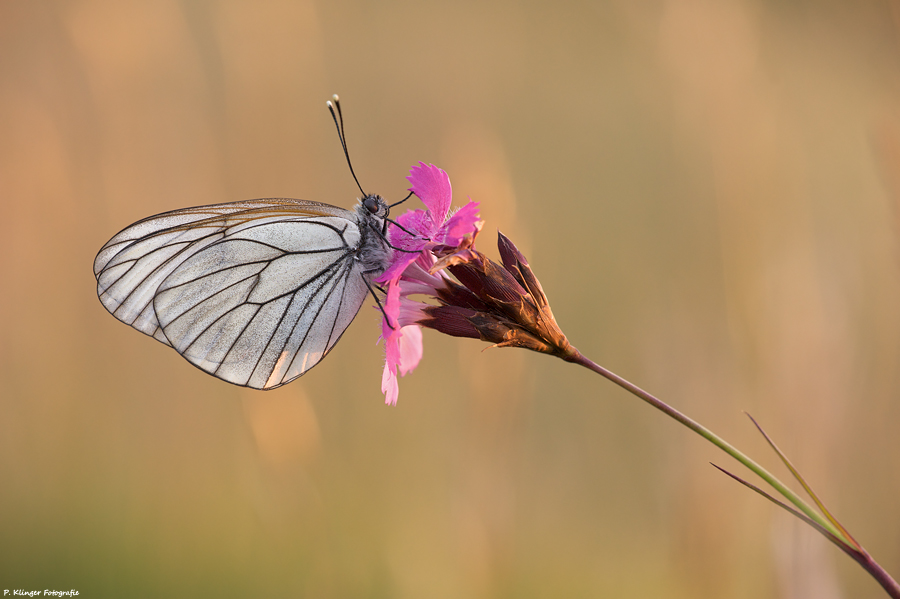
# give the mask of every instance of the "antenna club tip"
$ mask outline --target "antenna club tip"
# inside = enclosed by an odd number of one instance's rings
[[[337,94],[333,94],[332,99],[335,102],[339,102],[339,97]]]

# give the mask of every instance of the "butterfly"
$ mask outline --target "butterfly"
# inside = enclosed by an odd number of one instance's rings
[[[390,207],[382,197],[365,193],[353,211],[322,203],[284,198],[260,199],[180,209],[145,218],[120,231],[101,248],[94,261],[98,295],[105,308],[119,320],[169,346],[198,368],[229,383],[261,390],[274,389],[301,376],[327,355],[357,314],[372,288],[372,281],[387,269],[394,254],[386,235]],[[349,165],[340,106],[337,95],[328,103]]]

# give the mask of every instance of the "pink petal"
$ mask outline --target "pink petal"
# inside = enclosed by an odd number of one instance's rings
[[[384,367],[382,381],[381,389],[385,396],[385,403],[388,405],[396,405],[399,392],[399,386],[397,381],[397,377],[394,370],[386,363]]]
[[[449,178],[445,171],[433,165],[427,165],[421,161],[418,166],[412,167],[407,178],[412,185],[410,189],[423,203],[431,213],[434,223],[440,224],[444,221],[451,205],[452,197],[452,190]]]
[[[429,214],[423,210],[407,211],[396,219],[402,227],[417,235],[415,237],[398,227],[390,226],[389,231],[390,244],[405,251],[394,251],[393,259],[387,270],[375,280],[382,283],[399,278],[405,269],[417,258],[419,254],[410,252],[419,252],[426,248],[437,231]]]
[[[398,280],[393,280],[389,282],[386,296],[384,304],[384,316],[382,324],[382,336],[386,341],[397,331],[399,327],[397,323],[400,311],[400,289]]]
[[[404,327],[400,330],[399,349],[399,373],[403,376],[415,369],[420,361],[423,353],[422,330],[418,325],[409,325]]]
[[[414,348],[405,350],[401,347],[402,331],[398,323],[400,304],[400,290],[398,281],[394,280],[388,284],[387,294],[384,305],[384,317],[382,325],[382,334],[385,344],[385,362],[382,379],[382,391],[385,395],[386,403],[390,405],[396,405],[399,392],[399,386],[397,382],[397,372],[399,367],[404,374],[408,369],[403,366],[404,353],[414,352]],[[407,360],[412,362],[416,356],[408,354]],[[418,353],[421,357],[421,346]],[[415,360],[413,367],[419,361]]]
[[[431,238],[437,230],[430,215],[425,211],[421,210],[408,211],[396,218],[396,222],[404,228],[389,225],[389,238],[393,246],[408,250],[418,250],[422,249],[427,240]],[[413,232],[413,237],[407,231]]]
[[[403,252],[395,252],[393,261],[387,270],[375,280],[376,282],[383,283],[390,281],[399,279],[403,272],[411,263],[415,261],[420,254]]]
[[[454,246],[458,245],[466,235],[472,234],[479,219],[478,209],[479,203],[470,201],[468,204],[453,214],[445,224],[441,231],[444,234],[441,242],[447,245]]]

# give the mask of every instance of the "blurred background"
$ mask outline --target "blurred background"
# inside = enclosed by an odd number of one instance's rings
[[[114,233],[144,216],[188,206],[271,196],[298,197],[350,208],[358,195],[324,102],[337,92],[342,98],[350,151],[363,187],[397,201],[406,193],[408,168],[420,160],[437,164],[450,174],[457,203],[479,200],[486,223],[479,247],[494,257],[498,228],[519,244],[540,277],[562,328],[584,354],[649,390],[718,432],[785,479],[790,478],[741,411],[755,415],[843,522],[893,576],[900,576],[900,256],[900,3],[893,1],[612,0],[562,3],[365,1],[70,0],[51,3],[7,0],[0,7],[0,589],[77,589],[82,597],[361,597],[874,598],[886,595],[858,566],[817,534],[708,465],[742,468],[709,444],[597,376],[551,357],[425,333],[425,360],[402,381],[398,406],[385,407],[380,389],[379,313],[365,306],[332,355],[301,380],[266,394],[228,385],[193,368],[175,352],[112,319],[97,300],[92,264],[96,252]]]

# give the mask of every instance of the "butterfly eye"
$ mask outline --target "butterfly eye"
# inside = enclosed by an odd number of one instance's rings
[[[378,215],[380,208],[381,208],[377,196],[371,195],[365,197],[362,203],[369,212],[374,215]]]

